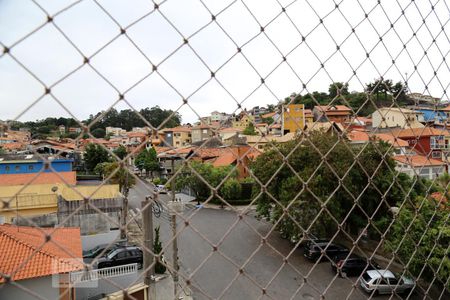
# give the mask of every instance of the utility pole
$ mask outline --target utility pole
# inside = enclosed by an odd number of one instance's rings
[[[145,250],[146,249],[150,249],[153,253],[153,219],[152,198],[148,195],[141,204],[142,208],[142,215],[143,221],[144,245],[145,247],[144,251],[144,267],[145,273],[144,282],[148,287],[148,299],[156,299],[156,292],[154,279],[154,275],[155,261],[154,256],[150,252]]]
[[[172,229],[173,237],[173,264],[174,272],[173,270],[174,292],[174,298],[178,297],[177,296],[178,276],[178,269],[179,271],[178,262],[178,249],[176,233],[177,233],[177,228],[175,208],[176,207],[175,188],[175,180],[174,157],[172,157],[171,164],[172,175],[171,188],[172,203],[171,220]]]
[[[129,170],[127,165],[126,164],[124,170],[126,173],[125,181],[122,187],[123,196],[122,211],[121,233],[121,239],[127,239],[127,224],[128,204],[128,194],[129,190],[128,183],[128,174]],[[120,169],[119,172],[121,171]]]

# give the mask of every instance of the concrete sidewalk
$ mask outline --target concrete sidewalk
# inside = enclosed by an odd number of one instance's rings
[[[171,300],[175,299],[174,296],[174,284],[173,279],[170,275],[166,274],[164,275],[157,276],[155,284],[156,296],[156,300]],[[193,300],[192,293],[189,289],[182,290],[179,284],[178,293],[179,299],[188,300]],[[153,300],[152,298],[148,300]]]

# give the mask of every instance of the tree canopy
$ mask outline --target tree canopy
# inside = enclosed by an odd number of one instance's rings
[[[146,170],[146,172],[152,172],[157,171],[160,169],[159,162],[158,162],[156,150],[153,147],[149,149],[143,149],[137,156],[135,160],[135,166],[140,170]]]
[[[102,146],[98,144],[90,143],[86,146],[84,156],[85,166],[88,171],[94,171],[95,167],[99,164],[105,162],[109,162],[109,154],[106,149]]]
[[[282,220],[277,228],[293,239],[297,239],[303,234],[299,224],[305,229],[312,225],[312,233],[325,236],[331,232],[336,232],[339,223],[349,230],[356,230],[368,222],[368,215],[376,219],[384,215],[388,209],[387,204],[394,204],[405,196],[398,185],[392,185],[395,163],[390,157],[389,146],[381,142],[372,142],[362,150],[352,149],[346,141],[334,135],[318,132],[312,134],[306,139],[298,139],[288,143],[277,145],[278,151],[273,148],[268,150],[261,155],[252,163],[251,168],[254,174],[263,184],[268,183],[267,192],[262,191],[259,185],[254,185],[254,196],[258,195],[257,202],[259,215],[269,218],[275,223],[281,216]],[[291,218],[283,214],[284,210],[288,205]],[[287,161],[288,165],[283,165],[284,159],[291,152]],[[381,197],[385,197],[385,202],[380,203]],[[359,164],[355,158],[358,153]],[[324,153],[328,153],[325,160]],[[272,196],[279,201],[274,201]],[[359,205],[354,205],[356,200]]]
[[[254,126],[253,122],[250,122],[244,130],[243,129],[243,134],[246,135],[257,135],[257,133]]]

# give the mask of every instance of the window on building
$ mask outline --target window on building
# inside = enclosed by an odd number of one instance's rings
[[[33,165],[29,165],[28,168],[28,170],[31,170],[29,171],[34,170],[34,166]]]
[[[445,148],[445,141],[444,136],[432,136],[430,139],[430,147],[433,149],[440,149]]]
[[[207,134],[208,130],[207,129],[203,129],[202,132],[203,134]]]
[[[10,166],[5,166],[5,171],[10,171]]]
[[[19,171],[20,170],[20,166],[18,165],[15,166],[15,171]]]
[[[433,151],[432,154],[432,158],[441,158],[441,152],[437,151]]]
[[[47,170],[51,169],[50,168],[50,166],[48,162],[47,161],[44,165],[44,169]]]

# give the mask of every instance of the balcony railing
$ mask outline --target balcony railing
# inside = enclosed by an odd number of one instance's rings
[[[73,283],[79,283],[91,281],[95,281],[99,279],[117,277],[132,274],[137,272],[137,263],[132,264],[125,265],[93,270],[86,271],[82,271],[70,273],[70,281],[73,285]]]

